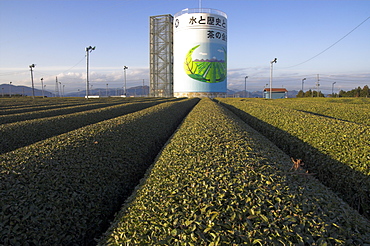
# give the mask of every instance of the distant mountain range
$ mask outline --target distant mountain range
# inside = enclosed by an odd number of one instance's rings
[[[9,96],[10,92],[13,95],[17,94],[18,95],[32,96],[32,88],[25,86],[19,86],[7,84],[0,84],[0,96]],[[89,95],[110,96],[119,96],[124,94],[123,89],[111,89],[101,88],[97,88],[89,91]],[[252,91],[254,92],[247,91],[247,94],[244,90],[242,91],[227,90],[228,97],[241,97],[258,98],[262,98],[263,92],[261,91]],[[137,96],[148,96],[149,92],[149,86],[138,86],[127,88],[126,93],[126,97]],[[65,95],[58,95],[56,96],[73,97],[85,97],[86,93],[85,89],[77,92],[65,93]],[[288,97],[291,98],[295,97],[299,92],[294,90],[292,91],[288,91]],[[54,92],[44,90],[44,96],[49,97],[55,97]],[[42,90],[34,88],[34,96],[42,96]]]
[[[23,86],[19,86],[7,84],[1,84],[0,87],[0,94],[1,96],[18,95],[32,96],[32,89],[31,87]],[[34,95],[37,96],[42,96],[42,90],[36,89],[35,87],[34,91]],[[44,92],[44,96],[51,97],[52,95],[52,93],[48,91],[45,90]]]
[[[32,88],[25,86],[19,86],[7,84],[0,84],[0,96],[17,95],[32,96]],[[110,96],[118,96],[123,95],[123,91],[121,88],[120,90],[114,89],[97,88],[89,91],[89,95]],[[149,86],[137,86],[135,87],[127,88],[126,93],[126,97],[135,96],[147,96],[149,92]],[[58,92],[56,96],[73,97],[84,97],[86,94],[86,90],[80,90],[82,91],[66,93],[62,95],[63,93]],[[55,97],[55,93],[50,91],[44,90],[44,96],[49,97]],[[34,96],[42,96],[43,94],[42,90],[34,88]]]
[[[196,59],[192,61],[197,62],[217,62],[224,63],[225,61],[221,59],[222,60],[218,60],[215,58],[211,58],[213,59]]]
[[[110,96],[119,96],[124,95],[124,93],[123,89],[118,89],[114,88],[110,89],[102,88],[97,88],[95,89],[89,90],[89,95],[93,96],[103,96],[101,97]],[[137,97],[148,96],[149,92],[149,86],[134,86],[136,87],[131,87],[126,89],[126,96],[129,97],[133,97],[131,96]],[[65,97],[84,97],[86,94],[86,90],[81,90],[83,91],[76,92],[66,93]]]

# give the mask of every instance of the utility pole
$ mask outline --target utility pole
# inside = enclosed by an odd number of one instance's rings
[[[246,95],[248,95],[246,90],[246,86],[247,82],[246,81],[248,77],[249,76],[245,76],[245,88],[244,86],[245,92],[245,97],[249,97]]]
[[[42,92],[42,98],[44,98],[44,91],[43,78],[41,78]]]
[[[306,79],[307,78],[303,78],[302,81],[302,93],[304,90],[304,82]]]
[[[273,68],[273,63],[277,63],[277,58],[274,59],[274,60],[270,62],[271,66],[270,67],[270,99],[272,99],[272,84]]]
[[[144,80],[143,78],[142,91],[142,97],[145,97],[144,88]]]
[[[336,84],[336,82],[333,82],[332,85],[332,98],[334,95],[334,84]]]
[[[30,64],[32,65],[29,65],[31,73],[31,77],[32,89],[32,96],[34,99],[35,93],[34,92],[34,88],[33,73],[33,69],[35,66],[35,64]]]
[[[317,74],[317,84],[316,82],[317,90],[317,97],[319,97],[319,88],[320,84],[319,81],[320,83],[319,74]]]
[[[96,47],[88,46],[90,47],[86,47],[86,99],[88,99],[89,95],[89,53],[90,53],[94,50],[95,50]]]
[[[57,97],[58,94],[59,96],[59,88],[58,79],[56,75],[56,78],[55,91],[54,95],[55,93],[55,97]]]
[[[124,96],[126,97],[127,96],[126,93],[127,93],[126,88],[126,70],[129,68],[126,66],[123,67],[124,73]]]

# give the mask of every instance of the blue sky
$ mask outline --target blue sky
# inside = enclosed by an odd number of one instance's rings
[[[37,64],[34,69],[35,87],[41,89],[40,78],[44,78],[47,90],[53,91],[56,75],[64,86],[66,93],[85,89],[86,67],[85,48],[91,45],[97,47],[90,55],[90,82],[94,88],[105,88],[108,82],[109,88],[123,88],[123,66],[128,66],[127,75],[127,87],[142,85],[142,79],[148,86],[149,82],[149,17],[155,15],[174,14],[186,8],[199,8],[199,0],[12,0],[0,0],[0,84],[7,84],[31,86],[29,64]],[[370,1],[342,0],[292,0],[288,1],[270,0],[202,0],[201,7],[218,9],[228,14],[228,88],[234,90],[243,90],[246,76],[248,91],[261,90],[269,83],[270,63],[277,56],[278,62],[274,65],[273,87],[285,87],[289,90],[299,90],[302,86],[301,80],[305,77],[304,91],[314,87],[319,73],[321,89],[324,93],[331,93],[332,83],[336,81],[335,92],[340,89],[349,90],[359,86],[370,85],[370,18]],[[311,58],[324,51],[319,57]]]

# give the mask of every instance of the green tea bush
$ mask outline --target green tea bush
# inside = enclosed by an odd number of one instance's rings
[[[157,104],[164,101],[153,101],[149,101],[128,103],[111,106],[103,108],[68,114],[45,118],[24,121],[0,125],[0,154],[22,147],[53,136],[57,135],[91,124],[137,111]]]
[[[27,120],[37,119],[49,117],[74,113],[78,112],[85,111],[102,108],[119,104],[122,104],[122,102],[120,103],[99,103],[67,106],[50,109],[42,110],[37,110],[29,112],[13,114],[4,115],[0,115],[0,124],[4,124],[9,123],[22,121]]]
[[[370,217],[370,141],[369,126],[316,115],[313,114],[268,104],[268,100],[255,100],[233,99],[218,99],[246,122],[266,136],[289,155],[302,159],[305,164],[305,168],[314,173],[319,180],[335,191],[341,194],[342,198],[354,208],[368,218]]]
[[[0,156],[0,245],[90,245],[94,243],[93,239],[107,229],[109,221],[138,182],[159,151],[186,115],[196,103],[197,99],[167,102],[140,111],[90,125],[36,143],[7,153]]]
[[[146,98],[136,97],[121,98],[119,97],[99,98],[86,100],[85,98],[68,97],[58,98],[60,97],[44,98],[37,98],[33,99],[29,97],[23,98],[0,98],[0,115],[5,115],[26,113],[30,113],[39,111],[55,109],[55,110],[73,106],[84,105],[86,106],[95,104],[108,105],[120,104],[121,103],[137,102],[157,100],[163,100],[163,98],[154,98],[144,97]]]
[[[370,223],[314,178],[302,170],[290,170],[292,163],[289,157],[273,144],[242,121],[229,111],[208,99],[202,99],[190,113],[162,151],[157,160],[149,170],[134,194],[126,202],[109,229],[99,241],[97,245],[255,245],[364,245],[370,243]]]
[[[67,97],[63,98],[37,98],[33,99],[29,97],[22,98],[0,98],[0,115],[4,115],[29,112],[41,110],[54,109],[64,107],[80,105],[85,104],[96,103],[96,101],[88,100],[81,98],[71,98]]]
[[[273,105],[290,108],[318,115],[334,118],[341,120],[355,123],[362,124],[369,126],[370,124],[370,98],[301,98],[297,99],[280,100],[272,100],[246,99],[242,100],[248,100],[255,101],[259,103],[265,103],[269,105]]]

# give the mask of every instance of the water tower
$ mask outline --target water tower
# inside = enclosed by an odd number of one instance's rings
[[[174,68],[173,87],[175,97],[224,97],[227,92],[227,16],[224,12],[213,9],[200,8],[198,9],[185,9],[179,12],[174,15],[173,34],[173,63]]]

